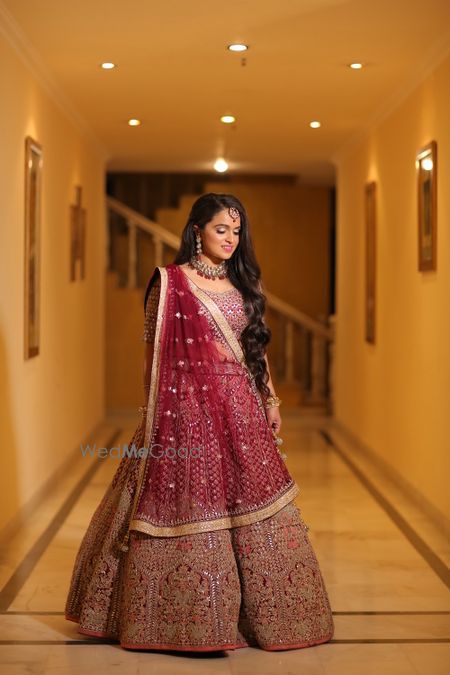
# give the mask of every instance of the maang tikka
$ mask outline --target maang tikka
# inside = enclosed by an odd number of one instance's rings
[[[239,218],[240,214],[239,210],[235,207],[229,207],[228,210],[230,216],[233,220],[234,223],[238,218]]]

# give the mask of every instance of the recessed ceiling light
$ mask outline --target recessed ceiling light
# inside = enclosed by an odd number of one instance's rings
[[[349,64],[349,68],[356,70],[359,70],[363,68],[363,64],[358,62],[354,62],[354,63]]]
[[[106,70],[110,70],[115,68],[116,66],[117,65],[111,62],[104,62],[102,63],[101,64],[101,68]]]
[[[219,158],[215,161],[214,166],[214,168],[217,172],[222,173],[228,170],[228,163],[226,162],[224,158]]]
[[[236,120],[236,118],[232,115],[224,115],[220,118],[221,122],[222,122],[226,124],[231,124],[235,122]]]
[[[309,123],[310,127],[316,129],[321,127],[321,123],[319,121],[315,120],[314,120]]]
[[[249,47],[249,46],[244,44],[238,43],[234,43],[227,46],[228,50],[236,52],[241,52],[246,51]]]
[[[139,126],[141,123],[140,119],[132,118],[128,120],[128,125],[131,126]]]

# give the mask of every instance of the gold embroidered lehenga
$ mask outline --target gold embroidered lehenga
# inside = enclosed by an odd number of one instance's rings
[[[201,455],[158,453],[123,458],[84,535],[76,559],[66,604],[65,618],[79,623],[79,633],[117,639],[123,648],[207,651],[253,646],[273,650],[307,647],[330,640],[334,632],[332,612],[319,565],[307,534],[308,530],[294,501],[300,490],[289,473],[267,423],[263,403],[244,361],[239,337],[247,322],[242,296],[238,288],[223,292],[201,290],[176,264],[156,268],[147,287],[143,339],[154,344],[151,385],[145,421],[137,427],[129,446],[147,449],[172,444],[172,449],[202,448]]]

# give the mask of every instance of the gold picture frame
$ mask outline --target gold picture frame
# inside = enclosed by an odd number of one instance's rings
[[[78,275],[81,280],[85,279],[86,237],[86,211],[82,206],[82,186],[75,186],[75,204],[70,206],[70,281],[76,281]]]
[[[377,190],[376,182],[373,181],[366,184],[365,189],[365,296],[365,338],[367,342],[374,344],[376,331],[376,196]]]
[[[42,172],[43,160],[43,150],[41,145],[28,135],[25,139],[25,203],[24,224],[25,228],[24,245],[24,359],[29,359],[38,355],[40,348],[40,250],[41,216]]]
[[[437,142],[433,140],[420,149],[416,156],[417,185],[418,201],[418,267],[419,271],[437,270]]]

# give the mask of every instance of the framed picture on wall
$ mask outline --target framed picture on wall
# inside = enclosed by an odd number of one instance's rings
[[[24,256],[24,358],[29,359],[39,354],[40,340],[40,259],[41,203],[43,152],[40,144],[28,135],[25,140],[25,212],[24,216],[25,226],[24,243],[25,247]]]
[[[365,338],[367,342],[375,343],[375,331],[376,325],[375,321],[376,301],[376,296],[375,292],[376,288],[376,182],[371,182],[365,185],[365,292]]]
[[[437,269],[437,144],[434,140],[419,150],[416,157],[418,204],[418,270],[424,271]]]
[[[86,238],[86,211],[82,206],[82,186],[75,186],[75,204],[70,206],[70,281],[75,281],[79,275],[80,280],[85,278],[85,260]]]

